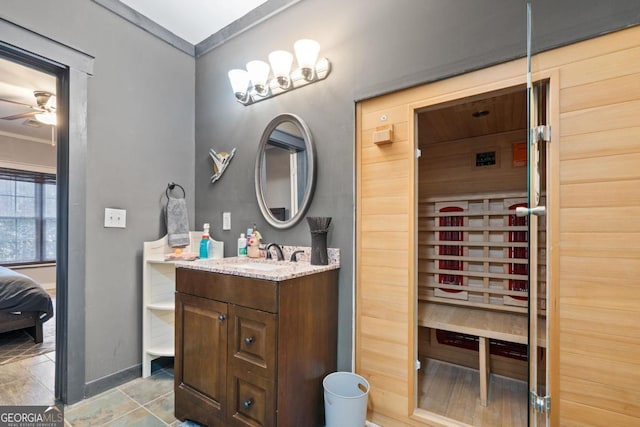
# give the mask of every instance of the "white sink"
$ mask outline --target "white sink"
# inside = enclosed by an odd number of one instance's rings
[[[263,263],[239,263],[232,266],[242,269],[254,270],[263,271],[272,271],[276,270],[281,269],[286,266],[277,264]]]

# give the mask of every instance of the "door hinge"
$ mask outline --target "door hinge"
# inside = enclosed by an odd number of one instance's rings
[[[421,362],[418,360],[416,360],[415,363],[415,370],[420,370],[421,368]]]
[[[540,142],[551,142],[551,125],[541,125],[533,128],[532,131],[532,136],[531,140],[533,144]]]
[[[416,158],[419,158],[417,159],[421,158],[422,153],[421,149],[416,149]]]
[[[530,406],[534,408],[535,411],[540,413],[547,414],[550,412],[551,406],[551,396],[538,396],[534,390],[529,391],[529,398]]]

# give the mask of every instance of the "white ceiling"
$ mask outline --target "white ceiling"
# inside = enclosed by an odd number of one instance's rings
[[[246,14],[255,8],[266,2],[266,0],[120,0],[120,1],[176,35],[194,45],[202,41]]]

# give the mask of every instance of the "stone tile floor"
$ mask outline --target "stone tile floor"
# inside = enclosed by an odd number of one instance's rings
[[[52,352],[23,359],[16,362],[0,365],[0,404],[5,405],[49,405],[54,403],[55,352]]]
[[[151,377],[137,379],[72,405],[65,407],[65,426],[133,426],[148,427],[177,426],[182,424],[173,415],[174,404],[173,385],[173,370],[169,368],[156,370]],[[0,366],[0,405],[48,405],[54,403],[55,352],[52,352]]]
[[[149,427],[176,426],[181,423],[173,416],[174,403],[173,386],[173,371],[169,369],[159,369],[150,377],[137,379],[65,408],[65,420],[67,425],[80,427],[87,426],[132,426]]]

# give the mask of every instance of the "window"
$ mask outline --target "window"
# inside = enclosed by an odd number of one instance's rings
[[[54,262],[56,258],[56,178],[54,174],[0,168],[0,264],[7,265],[15,264],[32,263]]]

